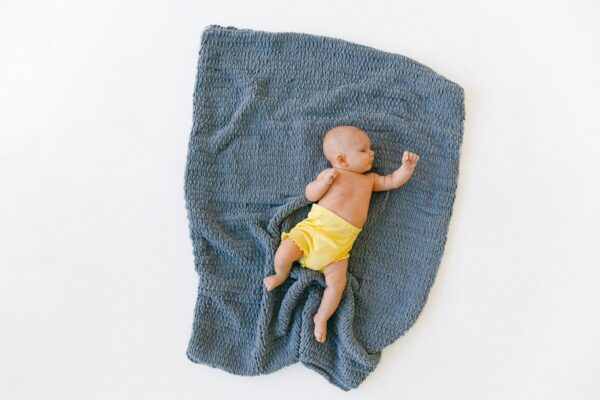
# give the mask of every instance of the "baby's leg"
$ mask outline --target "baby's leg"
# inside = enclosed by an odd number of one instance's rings
[[[289,238],[287,238],[282,241],[275,254],[274,261],[275,274],[267,277],[263,281],[266,288],[269,291],[282,284],[287,278],[291,269],[292,263],[297,260],[302,256],[302,250]]]
[[[344,259],[330,264],[324,269],[324,273],[327,286],[323,293],[323,297],[318,310],[313,319],[315,326],[314,334],[317,341],[324,342],[326,338],[327,326],[327,321],[335,312],[339,304],[346,285],[347,275],[348,259]]]

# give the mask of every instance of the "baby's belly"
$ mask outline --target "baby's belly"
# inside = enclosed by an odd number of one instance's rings
[[[366,221],[367,217],[370,199],[370,192],[368,196],[340,196],[339,194],[327,192],[318,202],[318,204],[328,209],[358,228],[362,228]]]

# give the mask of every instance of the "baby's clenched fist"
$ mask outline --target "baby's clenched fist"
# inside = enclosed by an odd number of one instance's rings
[[[325,175],[325,182],[329,185],[331,185],[334,181],[337,178],[338,174],[337,170],[333,169]]]
[[[405,151],[403,155],[402,161],[402,165],[406,166],[407,168],[414,169],[416,166],[418,162],[420,157],[416,154],[408,151]]]

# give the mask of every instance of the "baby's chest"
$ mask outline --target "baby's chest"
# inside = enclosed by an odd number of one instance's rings
[[[336,194],[347,196],[354,196],[359,197],[363,196],[370,195],[372,191],[372,180],[367,177],[354,177],[342,176],[333,183],[335,183],[332,188],[336,191]]]

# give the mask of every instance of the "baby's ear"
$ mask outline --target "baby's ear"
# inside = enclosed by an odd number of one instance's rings
[[[338,153],[336,156],[335,161],[345,166],[347,166],[346,158],[344,154],[342,153]]]

